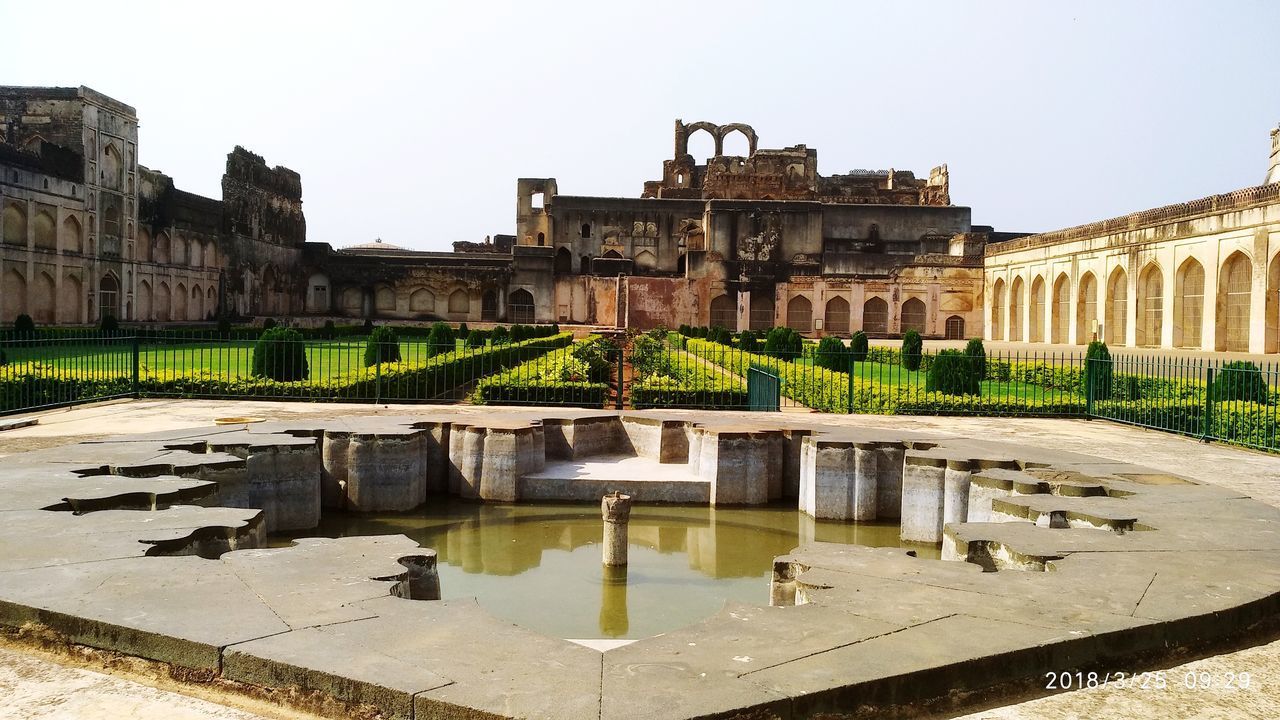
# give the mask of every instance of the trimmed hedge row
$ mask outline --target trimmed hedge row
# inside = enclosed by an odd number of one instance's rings
[[[639,409],[659,408],[730,409],[748,407],[748,398],[745,383],[706,367],[699,359],[680,349],[686,342],[682,336],[677,335],[679,344],[677,348],[668,347],[656,339],[643,336],[636,339],[631,356],[633,367],[642,375],[631,387],[630,399],[632,407]]]
[[[1280,447],[1280,418],[1276,406],[1244,401],[1226,401],[1212,403],[1212,422],[1205,428],[1205,404],[1201,402],[1160,405],[1142,401],[1122,400],[1095,402],[1094,415],[1106,418],[1194,436],[1205,435],[1224,442],[1274,450]]]
[[[473,404],[505,405],[549,404],[593,408],[603,408],[609,397],[609,387],[607,383],[612,366],[604,356],[604,338],[593,336],[572,344],[572,350],[545,355],[521,364],[480,381],[469,399]],[[571,340],[572,335],[567,332],[564,336]]]

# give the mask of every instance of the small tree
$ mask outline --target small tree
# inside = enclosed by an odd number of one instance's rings
[[[219,337],[226,339],[230,337],[231,333],[231,323],[229,318],[225,314],[218,316],[217,320],[216,331]]]
[[[262,326],[264,331],[266,331],[277,327],[277,321],[273,318],[266,318],[264,321]]]
[[[252,373],[257,376],[285,382],[304,380],[309,376],[309,370],[304,341],[300,333],[295,330],[287,328],[270,328],[260,336],[255,345],[252,361]]]
[[[114,315],[107,314],[102,317],[100,324],[100,331],[104,334],[110,335],[119,331],[119,324]]]
[[[1085,372],[1085,389],[1086,398],[1101,399],[1106,399],[1111,396],[1113,371],[1110,352],[1104,341],[1092,341],[1087,348],[1085,359],[1086,363]]]
[[[765,340],[764,349],[765,353],[781,359],[796,359],[802,354],[803,340],[795,330],[787,327],[777,327],[769,330]]]
[[[903,337],[901,353],[902,359],[902,366],[909,371],[915,371],[919,369],[922,360],[923,342],[919,332],[910,329]]]
[[[451,352],[455,349],[455,340],[452,328],[444,322],[437,322],[432,325],[427,338],[427,350],[428,356],[432,356],[444,353]]]
[[[972,357],[957,350],[949,349],[942,351],[934,357],[926,377],[926,390],[930,392],[939,392],[950,395],[978,395],[980,391],[979,381],[973,370]]]
[[[821,339],[816,350],[814,361],[815,365],[834,371],[846,372],[849,370],[850,352],[838,337],[828,336]]]
[[[1222,365],[1209,389],[1211,400],[1215,402],[1234,401],[1254,402],[1266,405],[1268,398],[1268,388],[1261,371],[1254,363],[1246,361],[1233,361]]]
[[[731,345],[732,341],[732,334],[725,328],[718,326],[711,328],[708,334],[708,340],[721,344],[727,345]]]
[[[36,331],[36,327],[34,322],[30,315],[24,313],[18,315],[15,319],[13,326],[13,331],[16,336],[20,338],[28,338],[33,337]]]
[[[466,345],[470,348],[479,348],[484,347],[487,334],[484,330],[475,329],[470,331],[466,337]]]
[[[391,326],[382,326],[376,328],[367,341],[364,354],[364,367],[370,367],[376,364],[392,362],[399,362],[401,358],[398,335]]]
[[[851,358],[854,361],[865,361],[869,351],[869,344],[867,336],[863,331],[860,330],[853,333],[849,347]]]
[[[494,345],[507,344],[510,340],[509,332],[505,326],[497,326],[491,331],[490,338]]]
[[[336,335],[336,327],[334,321],[330,319],[325,321],[321,334],[322,338],[329,340],[335,339]]]
[[[973,338],[968,341],[964,350],[964,354],[968,357],[974,373],[978,381],[986,380],[987,376],[986,359],[985,349],[981,338]]]
[[[678,328],[678,333],[686,337],[691,337],[691,326],[687,324],[681,324]]]
[[[744,351],[749,352],[758,352],[760,344],[756,335],[753,331],[745,330],[739,334],[739,348]]]
[[[469,333],[469,329],[466,323],[460,323],[455,332],[455,336],[458,338],[466,338]]]
[[[371,318],[366,318],[363,326],[366,334],[371,334],[376,326]]]

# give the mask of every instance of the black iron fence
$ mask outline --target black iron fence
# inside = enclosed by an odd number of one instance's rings
[[[269,342],[254,336],[229,337],[206,333],[65,333],[0,339],[0,414],[125,397],[241,398],[328,401],[553,405],[619,409],[682,408],[713,410],[771,409],[849,413],[1098,418],[1267,450],[1280,449],[1280,367],[1200,358],[1117,357],[1086,360],[1083,353],[990,353],[979,356],[950,351],[904,355],[900,349],[878,347],[856,354],[846,346],[825,352],[815,343],[776,348],[668,334],[647,334],[626,339],[580,338],[546,329],[538,337],[491,335],[462,338],[288,337]]]

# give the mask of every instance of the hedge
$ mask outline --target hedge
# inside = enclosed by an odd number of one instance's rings
[[[591,408],[603,408],[608,399],[610,389],[607,383],[612,366],[604,357],[605,340],[598,336],[593,336],[573,344],[572,350],[538,357],[480,381],[469,399],[476,404],[550,404]],[[563,336],[572,341],[572,335],[566,332]]]
[[[633,346],[631,360],[640,377],[631,386],[631,406],[637,409],[660,408],[724,409],[747,408],[748,400],[745,382],[704,366],[702,361],[679,348],[688,342],[680,335],[680,345],[675,349],[665,346],[649,347],[651,339],[637,338]]]

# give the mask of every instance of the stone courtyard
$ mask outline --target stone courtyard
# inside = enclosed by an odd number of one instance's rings
[[[258,435],[251,448],[287,427],[295,434],[271,441],[269,474],[287,480],[281,447],[310,445],[320,465],[321,446],[307,428],[339,428],[346,443],[359,442],[345,431],[446,421],[454,428],[514,429],[539,418],[544,449],[553,417],[564,417],[583,450],[593,427],[623,427],[595,412],[526,409],[504,412],[497,427],[478,409],[136,400],[42,414],[39,424],[4,431],[0,445],[10,472],[52,452],[65,463],[113,470],[80,478],[81,493],[62,492],[69,481],[47,476],[72,512],[36,511],[59,522],[107,523],[125,534],[107,533],[88,546],[64,532],[36,545],[13,543],[33,535],[23,503],[43,508],[39,483],[26,484],[10,503],[8,533],[8,579],[32,572],[40,584],[1,582],[7,625],[30,607],[63,638],[152,660],[119,681],[64,667],[66,654],[32,658],[30,633],[9,636],[4,672],[44,680],[20,684],[29,710],[57,706],[84,683],[143,705],[160,691],[192,692],[191,683],[172,684],[167,666],[205,667],[220,677],[195,688],[225,702],[219,682],[310,687],[409,716],[452,706],[527,716],[672,717],[748,710],[783,717],[852,709],[840,686],[947,716],[990,705],[973,717],[1077,717],[1104,706],[1163,716],[1264,717],[1274,690],[1280,653],[1266,624],[1280,581],[1268,551],[1276,543],[1279,461],[1274,457],[1096,421],[859,417],[661,412],[656,446],[633,440],[631,464],[646,456],[687,474],[679,483],[709,482],[705,503],[721,491],[748,492],[722,501],[739,504],[773,489],[732,484],[707,475],[705,450],[696,466],[672,455],[687,425],[720,435],[718,467],[733,452],[725,439],[785,427],[810,429],[797,458],[819,454],[778,493],[797,497],[810,514],[857,512],[860,489],[823,482],[821,468],[848,462],[843,475],[855,478],[875,446],[908,439],[901,508],[936,476],[938,513],[952,512],[942,554],[968,563],[923,562],[894,551],[810,545],[775,565],[773,604],[807,603],[800,608],[732,607],[701,623],[603,653],[496,623],[472,604],[409,602],[388,596],[388,581],[405,572],[395,559],[430,552],[389,539],[301,542],[292,550],[224,550],[255,546],[268,526],[312,521],[282,507],[262,517],[230,508],[164,507],[194,500],[202,480],[154,477],[158,455],[186,454],[197,439],[210,443],[198,462],[226,470],[217,436]],[[183,518],[145,531],[157,555],[190,552],[216,558],[257,591],[275,617],[246,623],[252,599],[237,602],[236,621],[219,631],[216,604],[196,613],[207,627],[192,626],[153,597],[171,593],[198,608],[205,602],[151,562],[209,568],[199,557],[138,557],[111,536],[126,538],[138,511],[104,509],[126,497],[136,508],[138,483],[149,486],[148,515],[209,514],[194,523]],[[491,639],[436,666],[390,629],[425,620],[464,626]],[[1044,696],[1043,679],[1030,673],[1078,668],[1112,672],[1163,671],[1163,689],[1105,688]],[[98,604],[112,576],[91,577],[94,565],[114,556],[118,573],[146,572],[145,591],[127,590],[129,613]],[[479,686],[465,667],[482,668],[488,647],[499,648],[510,673],[512,654],[542,671]],[[237,711],[182,699],[179,706],[201,718],[281,711],[244,705]],[[1185,687],[1189,668],[1217,682],[1248,672],[1250,688]],[[957,518],[941,491],[969,474],[967,511]],[[595,447],[575,468],[587,480],[617,447]],[[952,653],[970,671],[930,681],[926,667],[944,667]],[[256,416],[268,422],[208,430],[214,418]],[[998,497],[998,488],[1026,482],[1052,491]],[[374,636],[383,638],[374,665],[356,659]],[[1016,468],[1002,452],[1012,439],[1027,451]],[[510,492],[484,478],[482,461],[475,493]],[[341,592],[320,591],[334,572],[349,579]],[[550,456],[524,478],[558,474]],[[342,625],[363,626],[357,645],[343,639]],[[344,490],[352,497],[361,471],[350,466]],[[604,685],[582,687],[581,676],[604,672]],[[921,571],[933,578],[920,586],[902,580]],[[762,464],[792,456],[783,443]],[[104,621],[125,631],[103,634],[92,626]],[[181,529],[206,526],[224,528],[213,535]],[[908,647],[930,648],[914,661]],[[651,472],[633,483],[662,482]],[[376,502],[400,502],[394,491]],[[1243,642],[1237,630],[1255,627]]]

